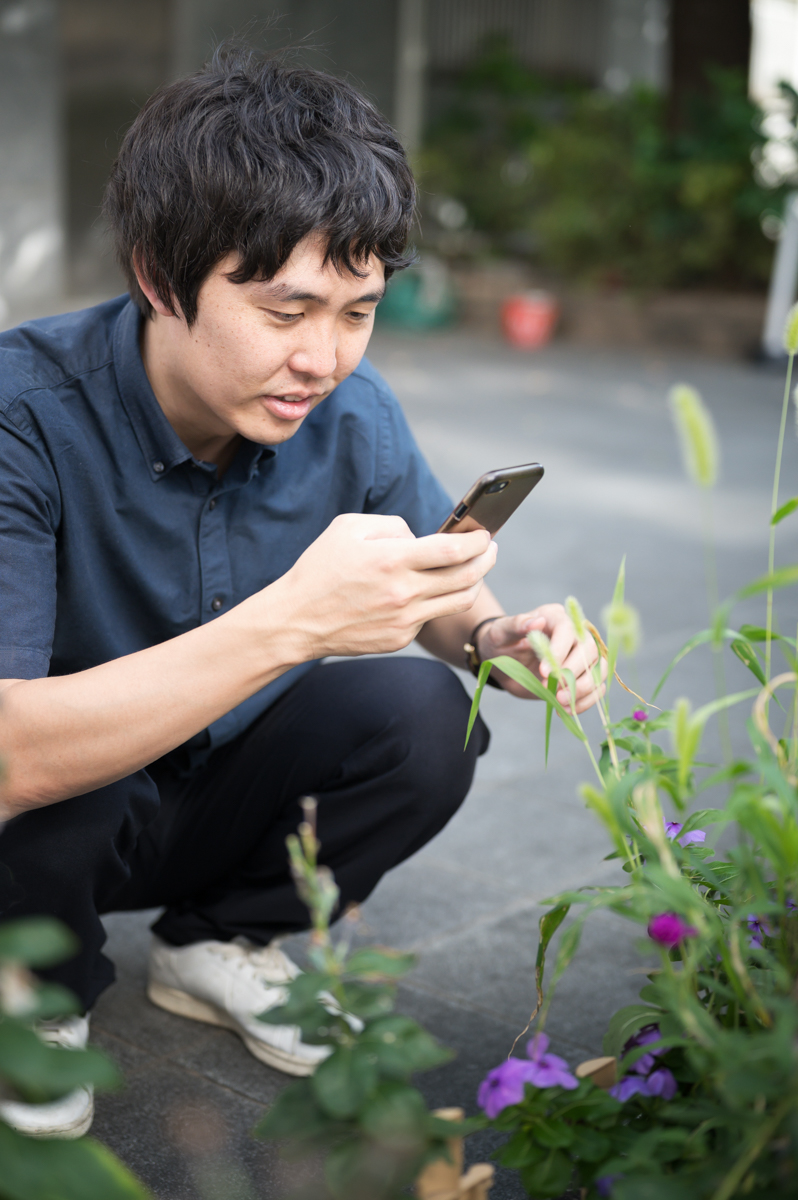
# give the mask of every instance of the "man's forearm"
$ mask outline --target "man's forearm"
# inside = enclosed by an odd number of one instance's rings
[[[488,617],[504,615],[504,609],[487,586],[483,585],[476,602],[468,611],[427,622],[416,639],[426,650],[449,664],[460,668],[464,666],[465,656],[463,648],[475,627]]]
[[[0,697],[0,746],[6,774],[0,787],[0,816],[9,817],[20,811],[82,794],[129,775],[184,742],[284,672],[304,657],[276,627],[275,636],[263,637],[263,616],[251,599],[212,622],[155,646],[73,675],[9,682]]]

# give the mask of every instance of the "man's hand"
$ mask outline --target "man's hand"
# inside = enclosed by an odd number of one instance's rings
[[[597,691],[591,669],[599,656],[596,644],[590,636],[581,642],[577,639],[574,627],[563,606],[559,604],[545,604],[527,613],[511,616],[504,616],[485,625],[479,632],[477,651],[482,660],[505,654],[516,659],[534,673],[546,685],[551,670],[547,664],[539,660],[525,636],[532,630],[540,630],[549,637],[554,658],[563,667],[572,671],[576,681],[576,712],[580,713],[591,707],[605,690],[604,682]],[[534,695],[494,667],[494,674],[505,690],[520,698],[534,699]],[[566,682],[562,680],[555,697],[570,713],[571,699]],[[601,661],[601,680],[606,679],[607,667],[606,660]]]
[[[354,514],[337,517],[319,538],[303,553],[291,570],[259,595],[277,603],[300,659],[392,652],[408,645],[427,622],[467,612],[475,603],[485,575],[495,564],[496,546],[484,530],[456,535],[436,534],[416,539],[401,517]],[[257,596],[244,603],[258,604]]]

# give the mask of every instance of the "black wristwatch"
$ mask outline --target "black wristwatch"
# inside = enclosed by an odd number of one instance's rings
[[[466,666],[474,676],[478,677],[482,662],[477,649],[477,640],[480,630],[486,625],[501,618],[494,615],[483,620],[472,630],[469,641],[464,644],[464,650],[466,657]],[[488,685],[503,690],[502,685],[490,673],[487,679]]]

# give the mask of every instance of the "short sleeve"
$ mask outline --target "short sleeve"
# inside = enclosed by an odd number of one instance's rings
[[[436,532],[452,510],[452,501],[433,473],[417,444],[398,401],[390,389],[383,382],[379,390],[375,483],[369,494],[365,512],[402,516],[416,536],[424,536]]]
[[[56,616],[56,537],[60,508],[57,480],[46,452],[28,429],[16,427],[6,416],[0,415],[0,678],[38,678],[48,675]]]

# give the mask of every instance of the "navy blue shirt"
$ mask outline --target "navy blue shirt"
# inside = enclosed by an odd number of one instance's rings
[[[34,321],[0,334],[0,678],[33,678],[74,673],[165,641],[211,620],[283,575],[337,514],[355,512],[401,515],[418,537],[435,531],[452,508],[421,454],[392,391],[366,360],[309,415],[292,438],[275,448],[245,441],[220,482],[215,465],[196,460],[170,426],[149,385],[138,347],[142,316],[126,295],[85,311]],[[312,664],[293,668],[213,724],[189,743],[195,766],[213,749],[239,734]]]

